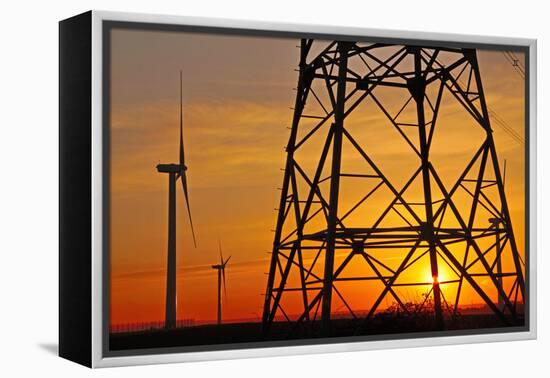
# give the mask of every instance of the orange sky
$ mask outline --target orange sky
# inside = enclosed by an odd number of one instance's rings
[[[178,318],[192,318],[198,321],[211,321],[216,317],[216,271],[209,266],[218,262],[218,237],[222,242],[224,254],[232,257],[227,269],[228,298],[224,306],[224,319],[256,318],[261,315],[269,258],[280,192],[276,188],[281,186],[288,130],[291,119],[298,58],[297,39],[283,39],[219,36],[187,33],[115,30],[112,38],[111,127],[111,324],[163,320],[164,312],[167,242],[167,176],[157,173],[155,167],[159,162],[176,164],[178,157],[178,131],[179,69],[184,70],[184,121],[190,197],[199,248],[193,248],[182,195],[177,192]],[[478,55],[488,105],[522,136],[524,126],[524,83],[500,52],[480,51]],[[476,147],[469,142],[478,132],[448,98],[443,97],[442,112],[446,118],[447,130],[434,145],[433,156],[440,159],[442,176],[454,176]],[[519,249],[523,254],[524,232],[524,172],[523,147],[497,126],[493,125],[500,162],[507,160],[506,190]],[[387,143],[389,135],[374,126],[366,141],[368,152],[384,163],[389,176],[404,180],[411,167],[405,163],[406,147],[398,142]],[[362,122],[374,125],[383,123],[384,114],[360,110],[350,124]],[[343,209],[354,201],[354,189],[347,189],[341,203]],[[350,290],[351,297],[361,294]],[[471,296],[470,301],[480,302]]]

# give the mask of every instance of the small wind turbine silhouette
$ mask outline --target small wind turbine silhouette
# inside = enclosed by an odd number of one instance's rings
[[[183,136],[183,110],[182,87],[182,71],[180,71],[180,117],[179,121],[180,131],[179,160],[179,164],[158,164],[156,167],[159,173],[167,173],[169,177],[169,200],[168,223],[168,248],[167,271],[166,301],[165,324],[165,328],[175,328],[176,324],[176,303],[177,299],[176,290],[176,181],[181,178],[183,193],[186,201],[187,209],[194,245],[196,249],[196,242],[190,208],[186,172]]]
[[[217,323],[218,325],[222,323],[222,304],[221,295],[222,277],[223,279],[224,298],[227,299],[226,285],[225,272],[225,268],[227,264],[231,257],[230,255],[224,262],[221,245],[221,241],[219,241],[220,264],[212,265],[212,268],[217,270],[218,276],[218,282],[217,291],[218,295],[217,300],[218,300],[217,305],[218,305],[217,310]]]

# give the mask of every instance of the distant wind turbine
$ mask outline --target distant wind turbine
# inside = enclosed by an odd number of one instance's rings
[[[221,293],[222,279],[223,277],[223,282],[224,296],[227,301],[226,283],[225,274],[225,268],[227,264],[231,257],[230,255],[224,262],[221,245],[221,241],[219,241],[219,245],[220,263],[212,266],[212,268],[217,270],[218,276],[218,284],[217,289],[218,287],[217,294],[218,294],[217,301],[218,299],[217,306],[217,323],[219,326],[222,322],[222,304]]]
[[[180,116],[179,120],[180,132],[179,159],[179,164],[158,164],[156,167],[159,173],[167,173],[169,177],[168,235],[167,283],[166,288],[166,301],[165,324],[166,328],[176,328],[176,301],[177,297],[176,292],[176,181],[181,178],[182,187],[187,207],[187,211],[190,223],[194,246],[196,247],[196,241],[190,209],[186,171],[183,135],[183,110],[182,87],[182,71],[180,71]]]

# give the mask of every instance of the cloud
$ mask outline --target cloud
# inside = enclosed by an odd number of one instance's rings
[[[142,270],[124,272],[120,272],[112,275],[111,279],[116,281],[129,280],[165,279],[166,269],[146,269]],[[233,257],[228,264],[228,272],[230,269],[232,273],[248,272],[251,267],[253,269],[258,266],[266,266],[269,262],[269,258],[241,261],[236,261]],[[204,275],[204,273],[211,273],[213,269],[212,266],[214,264],[204,264],[181,267],[177,267],[176,274],[179,276],[184,276],[188,278],[191,278]]]

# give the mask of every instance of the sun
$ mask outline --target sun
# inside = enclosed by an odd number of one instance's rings
[[[447,279],[446,275],[444,271],[440,269],[437,276],[432,276],[431,269],[428,267],[429,268],[425,270],[423,277],[424,277],[424,282],[433,284],[438,283],[444,283]]]

